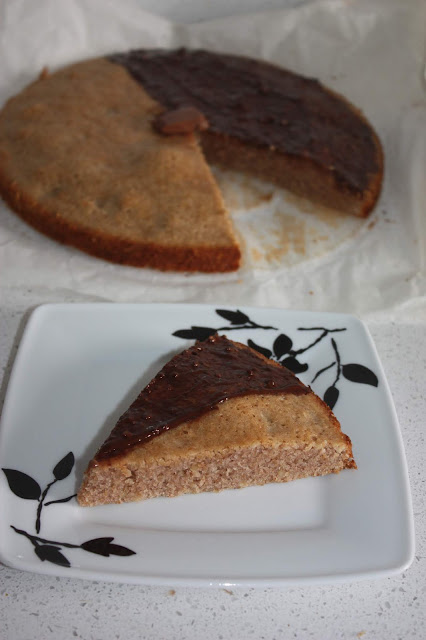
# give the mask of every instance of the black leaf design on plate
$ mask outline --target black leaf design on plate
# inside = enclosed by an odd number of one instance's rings
[[[70,561],[62,554],[62,548],[71,549],[80,549],[106,557],[113,556],[130,556],[137,553],[126,547],[113,543],[114,537],[108,537],[93,539],[81,544],[77,544],[65,541],[58,541],[39,536],[43,507],[67,502],[74,498],[75,494],[65,497],[45,502],[48,493],[52,486],[69,476],[75,464],[75,458],[73,453],[69,452],[56,464],[53,470],[54,479],[46,485],[42,492],[38,483],[30,476],[20,471],[12,469],[3,469],[12,492],[20,498],[37,500],[35,530],[37,535],[11,525],[10,526],[17,534],[26,538],[33,546],[35,554],[42,562],[46,561],[64,567],[71,567]]]
[[[216,313],[225,319],[231,322],[232,325],[242,325],[249,322],[249,317],[245,314],[239,310],[233,311],[222,309],[216,309]]]
[[[53,476],[54,474],[55,479],[59,481],[65,479],[71,472],[75,461],[73,453],[69,452],[65,457],[61,459],[55,467],[53,471]]]
[[[359,364],[346,364],[342,366],[342,371],[343,375],[347,380],[358,383],[367,384],[376,387],[378,386],[378,378],[369,368]]]
[[[172,335],[179,338],[188,339],[205,340],[209,337],[224,331],[231,331],[244,329],[255,330],[277,330],[277,328],[272,326],[261,325],[249,318],[249,316],[238,309],[234,310],[224,309],[215,309],[216,313],[222,318],[228,321],[228,325],[214,328],[210,327],[205,327],[193,326],[189,329],[179,329],[172,333]]]
[[[44,507],[45,505],[46,507],[53,504],[57,504],[69,502],[71,500],[75,497],[77,496],[77,494],[73,494],[71,495],[61,499],[54,500],[44,503]]]
[[[261,354],[268,358],[270,358],[272,354],[272,351],[259,345],[258,345],[250,339],[249,339],[247,343],[249,347],[255,350]]]
[[[282,365],[290,370],[294,373],[297,374],[305,372],[308,368],[308,364],[299,362],[295,357],[290,356],[281,361]]]
[[[339,395],[339,390],[338,388],[334,386],[330,386],[326,391],[324,395],[324,402],[328,405],[330,409],[333,409],[338,399]]]
[[[33,500],[39,500],[41,493],[41,489],[38,483],[30,476],[20,471],[12,469],[7,469],[3,468],[3,472],[5,473],[11,491],[17,496],[24,499]]]
[[[47,561],[52,563],[58,565],[65,567],[71,567],[70,563],[66,557],[62,554],[59,547],[47,544],[35,546],[34,550],[39,559],[43,561]]]
[[[206,327],[192,326],[191,329],[187,329],[179,330],[173,333],[174,336],[185,339],[192,339],[201,341],[205,340],[211,336],[216,334],[217,329]]]
[[[276,358],[279,359],[285,354],[290,352],[293,344],[292,340],[285,334],[280,334],[275,340],[273,344],[273,351]]]
[[[134,555],[135,552],[123,546],[115,544],[112,544],[113,537],[105,537],[101,538],[93,539],[81,544],[81,548],[86,551],[107,557],[111,555],[123,556],[127,556]]]

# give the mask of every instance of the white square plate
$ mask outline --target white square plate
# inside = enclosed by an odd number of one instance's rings
[[[0,436],[0,560],[13,567],[48,574],[148,584],[269,586],[389,575],[401,571],[411,563],[414,550],[413,519],[405,458],[397,419],[383,370],[368,332],[358,319],[344,314],[301,312],[259,308],[226,309],[199,305],[58,304],[39,307],[29,320],[12,372],[2,418]],[[74,497],[87,463],[136,394],[173,355],[213,329],[237,341],[254,343],[280,362],[290,357],[301,365],[300,378],[333,404],[336,416],[351,439],[358,470],[348,470],[337,475],[224,492],[155,499],[137,503],[81,509]],[[276,340],[283,333],[291,340]]]

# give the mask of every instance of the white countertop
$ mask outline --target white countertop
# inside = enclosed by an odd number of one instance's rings
[[[285,273],[274,281],[263,277],[256,281],[216,281],[211,286],[198,279],[178,280],[178,289],[162,277],[154,275],[151,283],[143,274],[135,275],[131,269],[107,265],[49,241],[20,222],[2,206],[0,212],[0,358],[2,373],[0,407],[4,399],[14,357],[31,310],[46,302],[130,301],[135,302],[213,302],[310,309],[355,312],[368,324],[388,379],[398,415],[407,458],[412,494],[416,536],[415,560],[406,572],[391,578],[328,585],[274,589],[151,587],[95,582],[25,573],[0,565],[0,640],[93,639],[100,640],[167,639],[222,640],[291,638],[327,640],[346,639],[402,640],[426,637],[426,506],[425,502],[426,328],[425,268],[421,226],[413,227],[407,236],[397,213],[392,221],[382,209],[375,214],[376,238],[392,229],[408,244],[400,249],[404,264],[389,262],[389,268],[400,274],[396,281],[377,274],[375,266],[349,250],[350,261],[342,274],[342,283],[353,277],[352,265],[371,272],[371,283],[365,279],[366,293],[363,299],[342,290],[329,292],[327,277],[336,262],[338,272],[339,250],[334,251],[331,261],[312,262],[295,292]],[[260,6],[255,0],[212,3],[211,7],[194,0],[143,0],[141,7],[186,23],[244,12]],[[414,144],[416,127],[424,116],[424,105],[414,103],[415,120],[398,122],[407,135],[401,154]],[[392,251],[361,230],[364,251],[391,258]],[[25,0],[18,2],[5,2],[4,17],[10,20],[25,14]],[[260,7],[270,9],[297,5],[297,1],[269,0]],[[82,31],[78,55],[85,53],[86,42]],[[362,17],[364,28],[373,28],[366,12]],[[20,70],[15,90],[27,81]],[[321,3],[333,14],[333,1]],[[60,4],[46,3],[54,13]],[[325,308],[321,301],[329,293],[329,300]],[[328,34],[327,24],[322,23],[322,32]],[[347,294],[344,305],[338,297]],[[394,293],[397,305],[390,304]],[[347,3],[352,11],[357,3]],[[315,275],[316,287],[310,285]]]

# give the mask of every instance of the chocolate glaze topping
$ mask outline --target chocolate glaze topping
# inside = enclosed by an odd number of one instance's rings
[[[196,418],[205,413],[216,408],[218,404],[230,398],[250,394],[272,394],[277,393],[306,394],[310,389],[304,385],[288,370],[281,366],[276,366],[248,347],[231,342],[225,336],[219,337],[215,336],[190,348],[174,357],[143,390],[127,411],[121,416],[112,432],[95,457],[95,463],[113,458],[127,452],[138,444],[145,442],[182,422]]]
[[[317,80],[303,77],[267,63],[236,56],[211,53],[203,50],[137,50],[111,56],[110,60],[124,66],[149,94],[167,109],[174,109],[189,104],[203,113],[209,123],[209,132],[233,137],[252,145],[271,148],[278,152],[307,158],[332,170],[336,179],[354,193],[361,193],[369,186],[368,176],[379,170],[374,135],[369,126],[346,101],[324,88]]]

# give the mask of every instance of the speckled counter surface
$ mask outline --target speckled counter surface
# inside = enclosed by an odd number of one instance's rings
[[[409,467],[416,531],[416,550],[414,562],[405,573],[391,578],[334,585],[270,589],[205,589],[162,587],[144,587],[41,576],[10,569],[0,565],[0,640],[45,640],[49,638],[64,640],[76,638],[107,640],[158,639],[204,639],[209,640],[253,638],[271,640],[275,638],[356,639],[393,640],[426,637],[426,559],[425,458],[424,417],[426,413],[425,387],[426,369],[426,326],[415,316],[412,323],[368,323],[389,381],[400,422]],[[0,314],[0,345],[4,375],[3,396],[11,363],[30,309],[35,304],[29,293],[11,307],[3,305]]]

